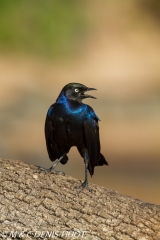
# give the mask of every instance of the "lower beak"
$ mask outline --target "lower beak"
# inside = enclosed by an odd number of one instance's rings
[[[81,95],[84,97],[82,98],[89,98],[98,99],[96,97],[86,94]],[[98,89],[92,88],[88,88],[85,92],[87,91],[96,90]]]

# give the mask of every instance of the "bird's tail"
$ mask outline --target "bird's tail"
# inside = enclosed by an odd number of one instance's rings
[[[97,166],[108,165],[108,163],[103,155],[100,153],[99,158],[99,159],[93,167],[93,164],[92,166],[90,162],[88,165],[88,169],[90,173],[91,176],[91,178],[94,173],[94,167]]]
[[[108,163],[103,155],[100,153],[99,161],[97,162],[96,166],[108,165]]]

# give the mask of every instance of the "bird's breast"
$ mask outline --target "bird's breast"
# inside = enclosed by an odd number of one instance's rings
[[[56,119],[56,124],[55,129],[57,137],[58,136],[63,136],[63,143],[68,146],[80,146],[78,147],[84,146],[84,127],[83,129],[84,121],[84,116],[78,116],[74,114],[66,114],[63,116],[57,116]]]

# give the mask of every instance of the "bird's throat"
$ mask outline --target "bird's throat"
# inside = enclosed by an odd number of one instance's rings
[[[84,111],[86,111],[87,105],[77,101],[67,99],[67,98],[62,92],[57,99],[56,102],[58,104],[62,104],[67,112],[71,114],[73,113],[74,114],[79,114],[83,112]]]

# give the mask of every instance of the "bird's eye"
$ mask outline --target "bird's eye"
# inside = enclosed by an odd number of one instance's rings
[[[75,88],[75,92],[79,92],[79,89]]]

